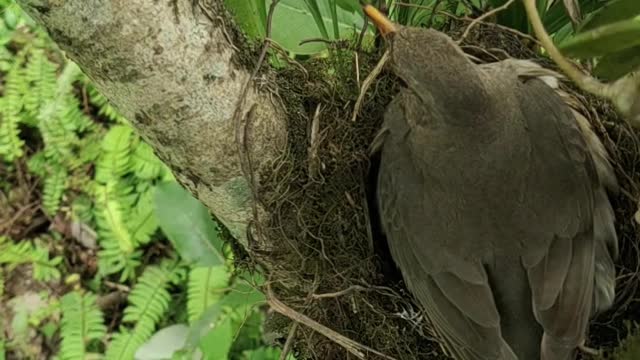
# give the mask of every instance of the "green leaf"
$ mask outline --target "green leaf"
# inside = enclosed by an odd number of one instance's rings
[[[615,23],[620,21],[627,20],[640,15],[640,1],[636,0],[614,0],[604,4],[598,11],[597,11],[588,17],[581,25],[580,32],[591,30],[603,26]]]
[[[340,38],[340,33],[339,29],[337,12],[338,8],[337,5],[336,0],[327,0],[329,1],[329,5],[331,12],[332,25],[333,25],[334,38]]]
[[[360,0],[336,0],[336,2],[337,6],[344,10],[351,12],[355,12],[360,11],[361,7],[359,1]]]
[[[311,42],[300,45],[301,41],[317,38],[327,38],[335,41],[335,36],[326,33],[326,26],[334,26],[329,1],[320,1],[316,3],[319,14],[311,12],[304,1],[298,0],[280,0],[273,15],[272,37],[277,43],[290,52],[302,55],[316,54],[326,49],[326,44],[321,42]],[[354,12],[345,10],[341,7],[336,9],[337,25],[341,40],[352,38],[357,34],[364,24],[364,18],[360,11]],[[318,24],[324,24],[325,31],[321,30],[322,26]],[[314,22],[318,22],[317,26],[312,26]]]
[[[174,354],[183,347],[187,337],[189,329],[189,327],[183,324],[176,324],[164,328],[158,331],[145,343],[136,351],[135,358],[137,360],[148,360],[171,359]],[[197,354],[195,358],[200,358]]]
[[[267,12],[265,0],[244,0],[240,1],[236,0],[225,0],[225,6],[234,16],[237,23],[245,32],[249,38],[260,39],[264,38],[266,34]]]
[[[640,46],[636,46],[631,48],[605,56],[599,60],[594,72],[595,75],[606,80],[612,81],[620,78],[628,73],[640,68]]]
[[[175,182],[160,183],[156,188],[155,207],[160,226],[182,258],[188,263],[203,266],[211,266],[222,265],[225,261],[222,250],[223,244],[218,231],[206,207]]]
[[[324,39],[329,39],[329,35],[321,12],[318,4],[317,0],[304,0],[316,24]],[[337,27],[337,14],[334,22]]]
[[[555,1],[547,11],[542,19],[546,29],[549,34],[555,34],[557,31],[571,23],[569,17],[562,1]],[[580,0],[580,7],[583,15],[589,14],[603,6],[603,2],[599,0]]]
[[[522,1],[517,1],[503,11],[502,11],[497,14],[498,22],[500,24],[527,33],[529,24],[527,16]],[[488,0],[490,4],[494,9],[501,6],[505,4],[508,0]],[[544,18],[544,13],[541,13],[540,16]]]
[[[219,322],[208,334],[204,336],[200,342],[200,349],[204,355],[203,359],[212,360],[227,359],[229,351],[233,343],[235,332],[231,317],[227,317]]]
[[[566,55],[579,58],[587,58],[606,55],[633,47],[640,44],[640,16],[633,19],[621,21],[613,24],[600,27],[596,29],[579,34],[560,45],[560,48]]]

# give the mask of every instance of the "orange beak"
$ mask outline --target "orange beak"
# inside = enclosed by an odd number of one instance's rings
[[[397,27],[382,13],[377,9],[371,5],[367,4],[363,4],[363,10],[365,14],[369,17],[374,24],[379,30],[381,34],[385,37],[389,34],[397,31]]]

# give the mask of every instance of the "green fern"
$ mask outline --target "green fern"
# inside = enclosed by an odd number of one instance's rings
[[[138,189],[137,192],[141,194],[138,197],[136,204],[129,215],[127,226],[131,233],[131,236],[136,246],[149,243],[153,235],[158,229],[158,225],[154,207],[154,188],[149,186],[146,190]]]
[[[189,323],[193,323],[213,304],[217,302],[228,288],[230,275],[226,267],[222,265],[213,267],[197,267],[190,270],[189,275],[189,279],[187,293],[188,298],[187,305]]]
[[[133,191],[133,187],[127,182],[113,180],[105,185],[95,184],[94,194],[96,211],[95,216],[100,245],[102,249],[99,253],[100,272],[104,274],[110,274],[122,272],[121,279],[123,281],[133,276],[136,268],[139,264],[140,252],[135,251],[137,245],[127,225],[128,216],[135,203],[136,195]]]
[[[105,360],[126,360],[133,359],[136,351],[153,333],[157,324],[167,311],[171,300],[170,294],[167,290],[171,277],[171,271],[165,268],[157,266],[149,266],[144,272],[128,297],[129,306],[124,311],[123,323],[135,324],[132,330],[124,328],[115,335],[107,350]]]
[[[51,216],[55,215],[59,209],[62,196],[67,186],[68,176],[66,169],[60,166],[53,166],[48,176],[44,180],[42,199],[43,208],[46,213]]]
[[[102,143],[102,153],[96,165],[96,180],[105,183],[111,179],[120,177],[129,172],[131,165],[131,146],[134,139],[134,134],[131,128],[123,125],[115,125],[106,134]]]
[[[44,178],[48,172],[48,165],[46,157],[44,151],[39,151],[32,155],[27,162],[28,170],[39,177]]]
[[[48,281],[60,279],[60,272],[57,268],[62,261],[61,257],[50,258],[49,251],[42,245],[39,242],[23,241],[16,243],[10,242],[8,238],[0,236],[0,265],[6,265],[10,271],[18,265],[29,264],[33,267],[33,279],[40,281]]]
[[[35,48],[29,54],[29,60],[26,66],[25,73],[25,79],[29,84],[28,90],[24,94],[24,105],[27,113],[33,126],[37,125],[37,120],[42,108],[56,97],[57,79],[56,74],[58,66],[48,60],[44,49]]]
[[[15,63],[6,75],[3,95],[0,101],[0,155],[7,161],[12,161],[22,156],[23,152],[24,141],[19,136],[19,129],[20,115],[23,105],[23,93],[26,85],[26,81],[22,67],[22,63],[18,56]]]
[[[48,250],[36,240],[34,245],[32,246],[29,261],[32,265],[33,271],[33,278],[39,281],[43,281],[45,282],[55,280],[60,280],[61,274],[58,268],[63,260],[61,256],[51,258]]]
[[[106,328],[103,321],[103,315],[96,303],[96,296],[90,293],[81,293],[76,290],[65,295],[61,300],[62,317],[60,331],[61,342],[58,356],[62,360],[83,360],[88,358],[87,349],[92,341],[101,340],[106,334]]]
[[[140,139],[138,139],[138,143],[133,152],[131,160],[132,160],[132,169],[134,173],[139,179],[150,180],[158,178],[162,173],[165,166],[155,155],[151,147]]]
[[[99,115],[106,117],[108,119],[121,124],[129,123],[127,121],[109,102],[93,85],[88,85],[87,90],[91,103],[99,108]]]

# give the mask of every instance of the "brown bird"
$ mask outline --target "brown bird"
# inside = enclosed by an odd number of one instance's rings
[[[590,317],[613,303],[615,280],[614,260],[618,253],[613,211],[606,192],[617,189],[616,179],[605,150],[586,119],[570,108],[554,89],[541,80],[553,74],[531,62],[514,60],[480,66],[474,64],[448,36],[433,30],[396,26],[371,6],[365,6],[365,11],[384,35],[390,48],[390,68],[403,82],[403,88],[387,108],[384,119],[377,197],[381,223],[388,240],[392,257],[402,273],[408,288],[421,305],[447,352],[456,359],[467,360],[570,360],[584,346]]]

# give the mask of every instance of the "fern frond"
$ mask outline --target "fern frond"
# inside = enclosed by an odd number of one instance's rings
[[[36,240],[30,252],[30,260],[33,270],[33,278],[36,280],[46,282],[54,280],[59,280],[61,276],[58,266],[62,263],[62,257],[58,256],[53,258],[50,258],[49,250],[37,240]]]
[[[77,291],[73,291],[65,295],[61,300],[62,317],[60,331],[61,342],[60,347],[60,351],[58,355],[61,360],[83,360],[87,358],[87,347],[92,341],[102,339],[105,335],[107,330],[104,324],[102,313],[96,304],[96,296],[90,293],[83,294]]]
[[[140,139],[132,154],[132,166],[134,174],[139,178],[149,180],[157,178],[162,172],[164,165],[157,157],[150,146]]]
[[[109,102],[94,86],[90,85],[88,88],[88,92],[91,103],[99,108],[99,114],[115,122],[122,124],[128,123],[127,121]]]
[[[44,151],[49,159],[54,160],[60,163],[65,163],[71,159],[75,158],[73,151],[74,147],[78,144],[79,140],[77,132],[81,121],[67,115],[76,113],[78,106],[78,102],[72,92],[73,82],[77,80],[81,73],[78,67],[73,62],[68,62],[56,82],[55,97],[41,106],[37,115],[38,121],[38,127],[46,146]]]
[[[0,236],[0,265],[7,265],[8,270],[12,270],[16,266],[24,263],[29,262],[29,254],[32,248],[30,241],[21,241],[16,243],[12,243],[8,238]]]
[[[30,172],[42,178],[46,177],[47,171],[47,161],[45,153],[43,151],[39,151],[31,156],[27,162],[27,165]]]
[[[101,249],[98,253],[99,270],[102,275],[106,275],[120,273],[120,281],[123,282],[135,277],[136,270],[141,264],[142,252],[138,251],[128,254],[124,253],[116,242],[103,239],[100,244]]]
[[[30,85],[28,91],[24,93],[24,103],[28,116],[33,120],[37,119],[42,109],[46,104],[51,102],[56,97],[57,81],[56,73],[58,66],[48,60],[44,49],[35,47],[29,53],[29,59],[25,69],[26,79]]]
[[[55,215],[58,211],[63,194],[67,187],[68,178],[68,174],[65,168],[61,166],[53,166],[47,177],[45,177],[44,182],[42,198],[43,208],[46,213],[51,216]]]
[[[21,67],[21,63],[17,58],[15,63],[6,76],[3,92],[3,96],[0,102],[0,154],[6,161],[12,161],[22,156],[23,152],[24,141],[18,136],[20,135],[18,125],[21,120],[20,115],[23,105],[23,92],[27,81]]]
[[[168,309],[171,298],[167,289],[171,275],[169,270],[156,266],[150,266],[144,272],[128,297],[129,306],[124,311],[123,323],[131,323],[135,324],[132,330],[123,329],[114,338],[107,350],[105,358],[107,359],[128,360],[133,359],[135,352],[144,342],[150,338],[153,333],[158,322],[164,315]]]
[[[98,160],[96,167],[96,180],[105,183],[112,179],[121,177],[129,171],[131,166],[131,144],[134,138],[133,132],[131,128],[123,125],[117,125],[109,129],[102,142],[102,148],[103,152]]]
[[[135,251],[143,240],[148,241],[156,226],[154,218],[150,220],[143,216],[150,205],[136,203],[138,196],[137,192],[129,182],[123,179],[119,181],[109,181],[106,185],[96,184],[94,193],[96,210],[95,215],[100,245],[102,249],[99,253],[100,271],[104,274],[110,274],[122,271],[121,279],[125,280],[133,276],[137,267],[140,263],[140,253]]]
[[[36,242],[35,244],[30,241],[22,241],[15,243],[11,242],[5,237],[0,237],[0,265],[6,265],[9,270],[14,269],[16,265],[29,264],[33,267],[33,279],[40,281],[48,281],[60,279],[60,272],[57,267],[62,261],[62,257],[56,257],[51,259],[48,249],[44,246]]]
[[[100,126],[95,126],[91,132],[82,138],[79,144],[79,148],[78,161],[84,164],[91,163],[95,163],[102,153],[102,141],[106,132]]]
[[[74,146],[78,144],[79,139],[75,130],[75,125],[65,117],[69,100],[70,94],[63,94],[61,97],[49,102],[42,107],[38,117],[38,129],[39,129],[45,144],[45,153],[48,159],[55,161],[62,164],[76,156],[73,153]]]
[[[129,208],[123,201],[126,197],[122,195],[131,193],[131,188],[120,182],[111,181],[104,185],[96,185],[95,198],[97,211],[96,218],[99,234],[103,239],[115,239],[117,242],[121,251],[126,254],[132,253],[134,249],[134,242],[128,229],[125,222],[126,215],[124,209]]]
[[[134,206],[127,222],[128,229],[130,229],[132,237],[136,245],[146,244],[150,241],[152,236],[158,229],[158,222],[155,214],[154,201],[154,188],[150,187],[141,193],[135,206]]]
[[[196,267],[191,269],[189,273],[189,278],[187,292],[187,306],[189,323],[193,323],[214,303],[218,301],[228,287],[230,275],[228,270],[224,265],[211,267]]]
[[[71,123],[75,131],[80,133],[85,132],[89,130],[93,130],[99,127],[96,123],[87,116],[82,110],[80,102],[77,97],[73,96],[69,96],[66,101],[64,118]]]

